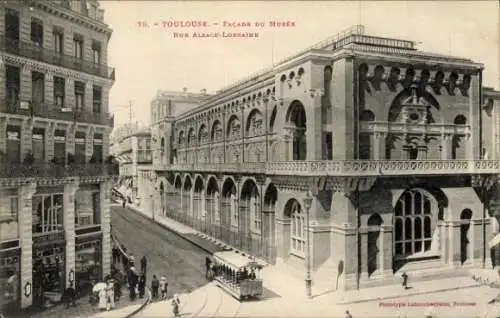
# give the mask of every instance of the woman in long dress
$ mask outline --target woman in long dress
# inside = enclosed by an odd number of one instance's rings
[[[114,296],[114,284],[113,280],[109,280],[107,284],[106,290],[107,304],[107,310],[114,309],[115,305]]]
[[[101,310],[107,309],[106,308],[107,301],[106,296],[106,289],[104,288],[99,291],[99,301],[98,308]]]

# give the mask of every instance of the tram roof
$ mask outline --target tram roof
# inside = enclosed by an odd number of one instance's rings
[[[222,252],[217,252],[213,254],[214,258],[226,264],[235,268],[241,268],[254,265],[252,266],[256,267],[261,267],[263,266],[247,257],[240,254],[238,254],[233,251],[220,251]]]

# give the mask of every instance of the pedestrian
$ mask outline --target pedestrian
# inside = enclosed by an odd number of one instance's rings
[[[171,303],[174,315],[174,316],[178,316],[179,315],[179,311],[180,301],[179,297],[176,293],[173,298]]]
[[[401,278],[402,276],[402,285],[406,291],[407,288],[408,290],[408,275],[404,272],[403,271]]]
[[[75,289],[71,286],[65,289],[63,295],[62,294],[62,299],[65,304],[66,308],[69,308],[70,304],[74,307],[76,307],[76,294]]]
[[[159,282],[156,276],[157,275],[153,275],[153,278],[151,284],[152,295],[153,299],[157,299],[158,298]]]
[[[110,309],[114,309],[115,305],[114,286],[114,281],[113,279],[109,279],[107,282],[106,291],[106,308],[108,312]]]
[[[354,317],[350,314],[349,310],[346,310],[345,314],[345,318],[352,318]]]
[[[130,267],[136,266],[135,265],[135,258],[131,253],[129,256],[128,263]]]
[[[146,279],[144,274],[141,274],[140,278],[139,279],[138,285],[139,297],[140,299],[144,298],[146,282]]]
[[[115,278],[114,281],[114,296],[115,302],[118,302],[120,300],[122,291],[121,290],[122,287],[121,284],[120,280],[117,278]]]
[[[205,259],[205,263],[206,271],[205,277],[208,279],[209,272],[211,263],[210,257],[209,259],[208,255]]]
[[[147,260],[145,256],[143,256],[140,261],[141,271],[144,275],[146,275],[147,265]]]
[[[167,293],[168,283],[166,277],[162,276],[160,280],[160,285],[161,299],[164,300],[167,298]]]
[[[122,206],[124,209],[126,205],[126,201],[124,198],[122,202]]]

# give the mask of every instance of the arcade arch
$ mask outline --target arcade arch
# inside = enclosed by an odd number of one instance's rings
[[[290,105],[286,116],[286,120],[287,126],[292,136],[292,148],[287,150],[287,152],[291,150],[292,154],[291,158],[294,160],[306,160],[307,155],[306,126],[306,113],[305,109],[303,105],[300,101],[294,100]]]

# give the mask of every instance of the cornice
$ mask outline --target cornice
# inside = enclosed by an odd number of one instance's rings
[[[54,4],[49,1],[43,1],[31,0],[30,5],[34,6],[47,12],[53,14],[57,15],[71,22],[79,24],[90,29],[104,34],[110,39],[113,32],[111,28],[105,23],[95,19],[88,17],[56,4]]]
[[[20,56],[15,55],[4,52],[0,52],[0,57],[2,57],[4,63],[10,63],[22,66],[26,66],[33,70],[38,71],[45,73],[61,74],[66,77],[68,77],[79,80],[86,81],[86,82],[91,81],[101,86],[112,86],[114,82],[112,79],[108,79],[101,77],[96,76],[83,72],[81,72],[58,66]]]

